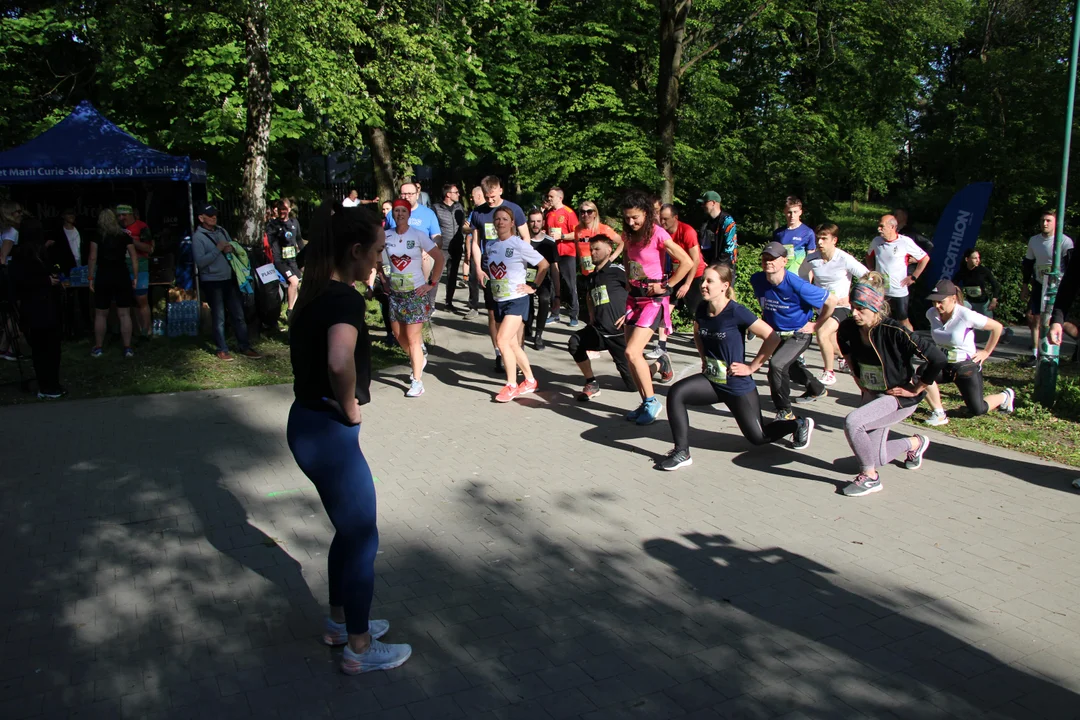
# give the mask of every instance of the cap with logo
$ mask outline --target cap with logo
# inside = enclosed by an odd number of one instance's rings
[[[703,195],[698,202],[703,203],[711,201],[714,202],[721,203],[721,196],[717,192],[713,191],[706,191]]]
[[[210,204],[205,204],[199,211],[200,215],[216,217],[218,213],[217,209],[214,205]]]
[[[928,296],[928,300],[933,301],[941,301],[949,297],[956,297],[957,293],[957,286],[951,280],[946,278],[939,281]]]
[[[776,241],[771,241],[762,250],[762,256],[769,256],[776,258],[787,257],[787,250],[782,244]]]

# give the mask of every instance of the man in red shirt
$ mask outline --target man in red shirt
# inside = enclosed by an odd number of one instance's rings
[[[546,233],[556,241],[559,275],[564,286],[563,292],[556,292],[556,297],[570,297],[570,327],[578,326],[579,304],[577,282],[577,247],[575,241],[575,235],[578,224],[578,219],[573,210],[563,204],[564,192],[560,187],[552,187],[547,194],[546,199],[550,207],[545,216]],[[558,323],[559,308],[560,302],[555,300],[552,309],[552,318]]]
[[[691,226],[680,221],[677,208],[671,204],[663,204],[659,211],[659,223],[671,236],[673,241],[685,250],[696,265],[696,270],[686,276],[686,279],[677,286],[672,288],[672,295],[677,305],[685,306],[693,318],[698,306],[702,300],[701,286],[706,264],[701,251],[696,230]],[[646,356],[655,359],[666,353],[667,336],[663,329],[659,330],[657,349],[650,352]],[[678,264],[674,259],[670,259],[672,266],[670,273],[673,273]]]
[[[149,339],[151,332],[151,311],[149,303],[149,259],[154,250],[154,245],[148,225],[137,217],[131,205],[121,204],[116,207],[117,219],[123,229],[132,239],[138,257],[139,267],[133,269],[137,283],[134,293],[136,306],[135,317],[141,339]]]

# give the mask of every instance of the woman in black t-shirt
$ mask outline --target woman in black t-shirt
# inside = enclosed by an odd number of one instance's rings
[[[89,288],[94,297],[95,314],[94,323],[95,344],[91,351],[92,357],[101,357],[107,319],[113,303],[117,307],[125,359],[134,356],[131,347],[132,326],[131,315],[128,309],[134,304],[134,290],[136,283],[125,262],[125,256],[131,259],[133,269],[138,267],[138,259],[132,237],[121,229],[115,214],[111,209],[105,209],[99,215],[98,221],[99,235],[91,244],[89,260]]]
[[[386,645],[377,640],[389,630],[389,622],[369,619],[374,587],[374,562],[378,547],[375,489],[371,472],[359,445],[361,406],[370,400],[370,342],[365,322],[365,301],[355,289],[356,283],[368,279],[385,246],[385,233],[364,209],[338,207],[332,217],[329,203],[320,210],[321,227],[316,227],[306,258],[305,279],[292,313],[290,350],[294,377],[294,401],[288,419],[287,440],[298,466],[314,484],[336,532],[328,556],[330,614],[323,639],[328,645],[345,645],[341,668],[347,675],[398,667],[412,655],[409,644]]]
[[[667,408],[675,446],[659,464],[660,469],[672,471],[692,463],[688,442],[689,421],[687,407],[724,403],[732,413],[745,438],[755,445],[771,443],[790,435],[795,449],[808,448],[814,424],[812,419],[779,420],[763,424],[757,390],[752,374],[768,360],[780,343],[779,334],[747,308],[736,302],[733,287],[734,276],[730,265],[720,262],[709,266],[703,274],[701,290],[704,301],[697,308],[694,326],[695,345],[701,358],[702,373],[685,378],[676,383],[668,393]],[[748,329],[765,341],[750,364],[745,363],[745,337]]]

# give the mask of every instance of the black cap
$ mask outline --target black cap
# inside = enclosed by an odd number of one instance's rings
[[[787,257],[787,250],[782,244],[776,241],[771,241],[762,249],[762,255],[768,255],[774,258]]]
[[[946,278],[941,280],[936,284],[928,298],[931,301],[941,301],[948,297],[957,297],[957,286],[951,280]]]
[[[214,205],[210,204],[205,204],[199,211],[199,215],[212,216],[216,217],[218,213],[217,209]]]

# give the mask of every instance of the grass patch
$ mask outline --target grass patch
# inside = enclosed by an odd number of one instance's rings
[[[989,395],[1011,386],[1017,393],[1016,412],[1010,416],[997,411],[971,418],[954,383],[941,385],[942,399],[950,420],[949,424],[935,429],[948,434],[1034,455],[1045,459],[1080,467],[1080,364],[1068,362],[1061,362],[1056,404],[1050,410],[1033,401],[1034,370],[1020,367],[1018,363],[998,361],[984,364],[984,392]],[[928,407],[924,402],[909,422],[919,427],[930,412]]]
[[[69,391],[68,398],[75,399],[179,392],[291,383],[293,379],[289,352],[284,333],[264,335],[253,345],[265,358],[252,361],[235,353],[232,363],[217,360],[208,337],[156,338],[135,347],[135,357],[129,360],[121,358],[119,338],[107,338],[104,356],[96,359],[90,357],[90,339],[64,342],[61,366],[61,381]],[[15,363],[1,362],[0,370],[0,406],[37,402],[36,393],[23,393],[17,385],[18,375]],[[372,363],[375,370],[405,362],[406,356],[398,347],[391,348],[377,340],[372,345]],[[382,323],[377,303],[369,303],[369,319],[373,338],[382,338]],[[33,375],[31,363],[24,363],[24,372]],[[370,312],[370,305],[374,305],[374,319]]]

